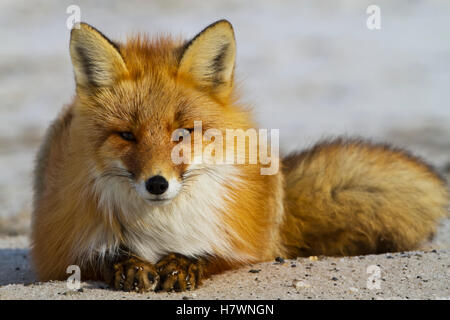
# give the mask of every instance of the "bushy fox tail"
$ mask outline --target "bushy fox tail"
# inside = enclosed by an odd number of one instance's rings
[[[285,247],[290,257],[316,255],[354,255],[411,250],[433,237],[440,218],[448,216],[448,207],[449,196],[446,182],[427,164],[403,151],[384,145],[373,144],[358,140],[337,139],[320,143],[306,151],[288,156],[284,160],[286,218],[281,231]]]

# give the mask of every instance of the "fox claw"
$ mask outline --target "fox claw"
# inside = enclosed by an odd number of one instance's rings
[[[106,279],[109,285],[114,289],[118,290],[143,292],[154,291],[158,285],[160,278],[153,264],[141,260],[136,258],[130,258],[130,259],[114,264],[113,267],[112,275],[110,279]]]
[[[171,253],[165,257],[156,264],[156,268],[160,276],[160,283],[157,290],[168,291],[184,291],[194,289],[201,285],[201,281],[203,277],[204,264],[202,260],[194,260],[175,253]]]

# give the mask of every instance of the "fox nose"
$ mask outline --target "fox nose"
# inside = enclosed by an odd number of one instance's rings
[[[162,194],[168,189],[169,185],[168,181],[163,177],[159,175],[152,177],[146,181],[145,185],[148,192],[154,195],[160,195]]]

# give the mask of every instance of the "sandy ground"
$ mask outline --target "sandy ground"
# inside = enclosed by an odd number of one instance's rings
[[[272,262],[260,263],[218,275],[206,280],[201,288],[183,293],[148,293],[144,294],[113,291],[107,288],[105,284],[97,282],[82,282],[79,290],[70,290],[64,281],[42,283],[36,282],[30,269],[26,237],[5,237],[0,239],[0,299],[165,299],[348,299],[450,299],[450,250],[435,250],[339,258],[320,258],[315,261],[309,258],[300,258],[296,260],[285,260],[284,263]]]
[[[245,102],[251,103],[262,128],[279,128],[282,152],[308,147],[322,137],[341,135],[365,137],[403,147],[426,159],[442,173],[450,173],[450,51],[448,30],[450,26],[450,2],[443,0],[430,2],[401,0],[396,1],[378,0],[382,16],[381,31],[369,31],[366,27],[366,7],[374,2],[370,0],[303,1],[287,0],[282,2],[266,0],[244,1],[166,1],[113,0],[103,1],[41,0],[31,3],[26,0],[2,0],[0,4],[0,147],[0,271],[0,299],[109,299],[216,298],[280,298],[284,299],[349,298],[423,298],[428,299],[449,298],[450,220],[443,222],[435,242],[426,249],[439,251],[336,259],[328,258],[318,261],[298,260],[293,268],[290,261],[283,265],[261,264],[216,276],[195,292],[182,294],[128,294],[102,289],[96,283],[83,283],[83,292],[70,293],[64,282],[35,284],[28,260],[28,248],[26,236],[29,232],[33,159],[46,127],[65,103],[69,103],[74,91],[73,75],[68,52],[69,30],[66,26],[68,5],[77,4],[81,10],[81,19],[92,24],[114,39],[123,39],[130,32],[145,31],[151,34],[166,32],[191,37],[209,23],[222,18],[228,18],[235,27],[237,43],[237,74]],[[368,265],[380,265],[381,289],[367,290]],[[297,289],[292,286],[294,279],[301,281]],[[249,269],[262,270],[257,273],[249,273]]]

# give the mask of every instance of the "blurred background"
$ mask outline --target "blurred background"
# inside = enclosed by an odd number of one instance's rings
[[[112,39],[123,40],[130,33],[142,31],[152,34],[169,32],[190,38],[214,20],[226,18],[234,25],[237,42],[237,75],[243,94],[243,101],[252,104],[262,128],[279,128],[282,151],[286,152],[310,146],[321,138],[340,135],[368,137],[380,142],[390,142],[425,158],[447,176],[450,171],[450,1],[315,0],[291,1],[174,1],[168,0],[146,1],[74,1],[48,0],[44,1],[0,0],[0,235],[28,234],[32,194],[32,174],[34,157],[47,126],[65,104],[70,103],[74,93],[74,83],[68,48],[70,30],[66,27],[69,5],[78,5],[81,11],[81,20],[90,23]],[[369,30],[365,24],[369,16],[365,10],[373,3],[381,8],[381,30]],[[437,241],[442,245],[450,247],[450,225],[448,221],[443,223]]]

